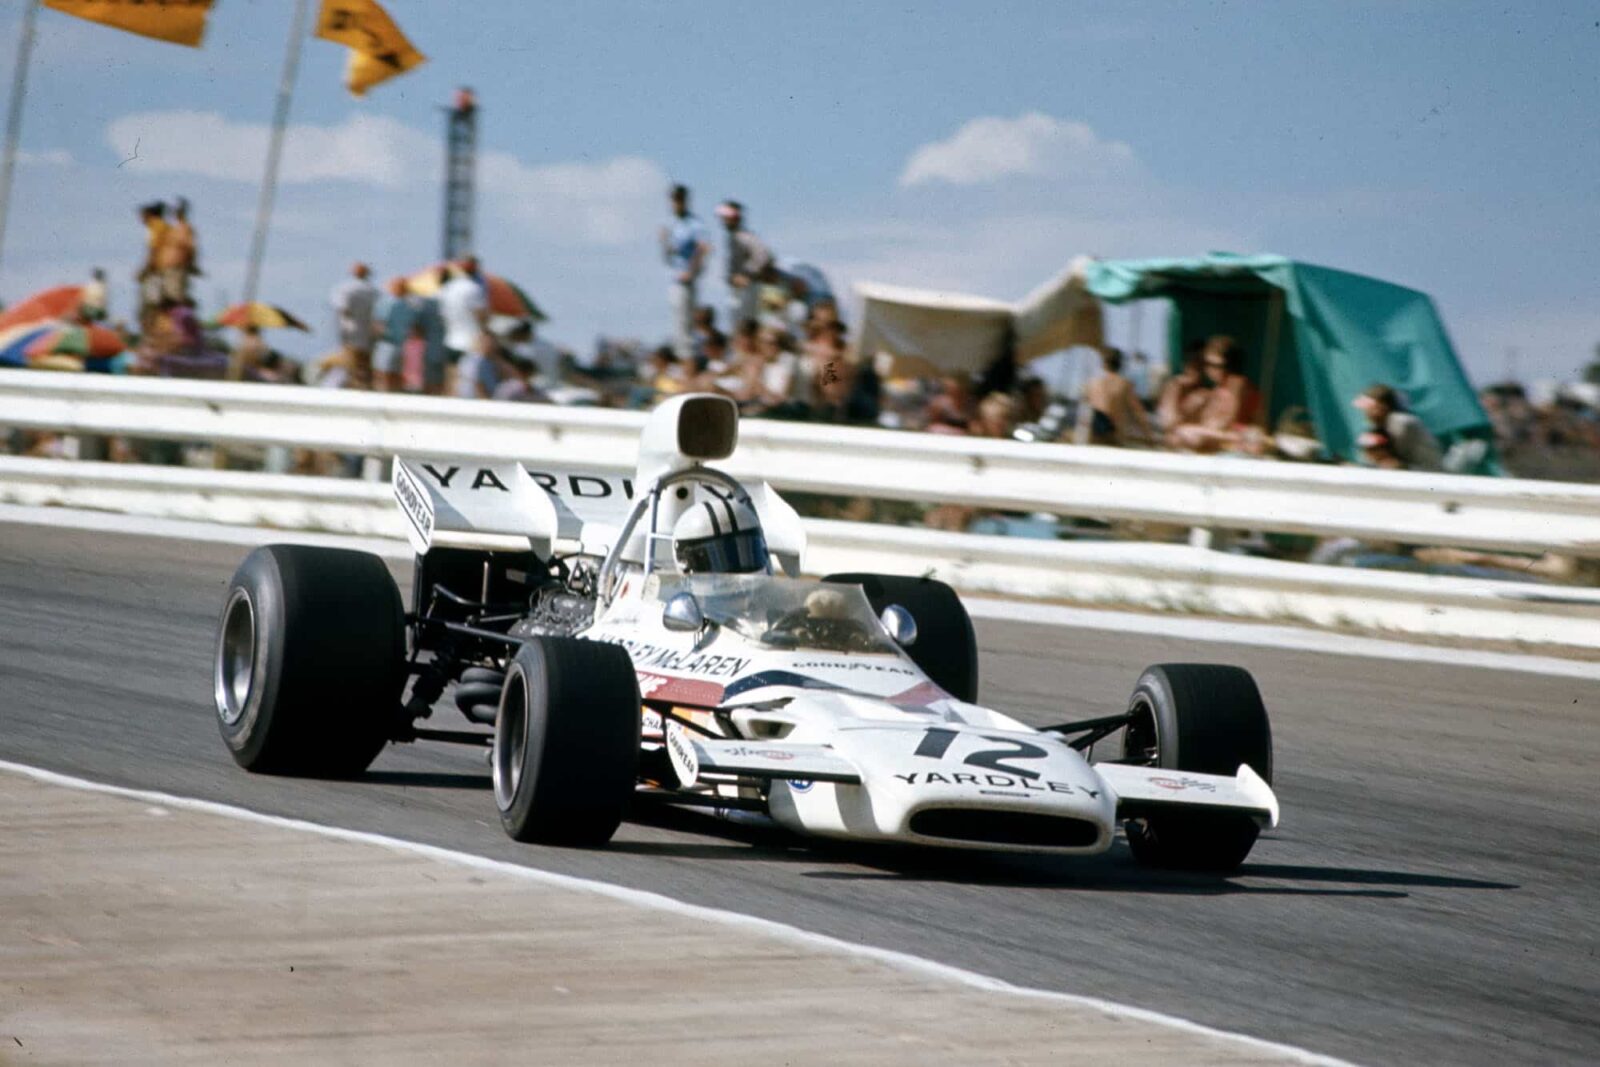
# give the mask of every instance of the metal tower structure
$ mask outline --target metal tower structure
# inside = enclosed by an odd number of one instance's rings
[[[443,236],[443,259],[453,260],[472,250],[472,238],[475,190],[475,173],[478,107],[472,89],[462,88],[457,91],[453,105],[446,110],[446,161]]]

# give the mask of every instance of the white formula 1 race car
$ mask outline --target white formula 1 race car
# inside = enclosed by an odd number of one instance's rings
[[[504,828],[516,840],[591,846],[608,841],[633,804],[697,805],[730,818],[772,822],[806,835],[971,848],[1088,855],[1109,849],[1120,821],[1136,858],[1150,864],[1219,871],[1235,869],[1277,815],[1268,718],[1253,678],[1239,667],[1185,664],[1150,667],[1138,680],[1126,710],[1038,729],[978,703],[978,659],[971,621],[953,590],[934,579],[862,574],[799,578],[805,533],[795,512],[764,484],[746,485],[708,465],[733,454],[739,425],[735,405],[714,395],[670,399],[647,420],[633,477],[405,459],[394,462],[394,490],[417,552],[410,614],[386,565],[374,555],[281,544],[254,550],[235,572],[224,608],[215,656],[215,696],[222,735],[237,763],[255,772],[358,776],[389,742],[450,741],[489,746],[495,799]],[[448,690],[475,729],[435,729],[424,725]],[[1092,760],[1097,745],[1117,758]]]

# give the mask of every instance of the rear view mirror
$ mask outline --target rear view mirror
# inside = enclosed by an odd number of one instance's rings
[[[903,647],[911,646],[917,639],[918,631],[915,619],[907,609],[897,604],[890,604],[883,609],[880,619],[888,633],[895,642]]]
[[[704,615],[696,597],[690,592],[679,592],[668,599],[664,606],[662,618],[663,626],[670,632],[697,632],[705,626]]]

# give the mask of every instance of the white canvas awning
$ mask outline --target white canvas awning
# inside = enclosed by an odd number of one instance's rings
[[[1082,269],[1087,259],[1077,259],[1056,277],[1015,304],[973,295],[863,282],[854,287],[861,302],[859,350],[868,358],[884,353],[897,357],[894,373],[980,373],[1012,346],[1020,363],[1076,345],[1103,345],[1103,323],[1099,302],[1085,289]]]

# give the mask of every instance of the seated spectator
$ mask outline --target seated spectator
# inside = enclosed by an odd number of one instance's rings
[[[242,337],[232,353],[228,374],[229,380],[260,380],[257,372],[268,354],[268,348],[261,336],[260,328],[253,324],[242,327]]]
[[[1396,452],[1393,439],[1386,433],[1380,430],[1368,430],[1360,435],[1357,442],[1362,451],[1362,461],[1367,465],[1384,469],[1404,469],[1404,466]]]
[[[164,301],[164,305],[171,304],[168,315],[176,336],[179,354],[195,356],[203,353],[205,345],[203,329],[197,313],[195,302],[192,298],[186,297],[176,300]]]
[[[701,341],[699,353],[696,358],[692,383],[695,389],[703,391],[718,391],[718,381],[729,374],[732,366],[726,335],[713,328]]]
[[[987,395],[978,403],[975,417],[969,424],[967,433],[972,436],[1008,439],[1012,434],[1016,404],[1012,397],[1004,393],[994,392]]]
[[[1204,363],[1205,341],[1192,341],[1184,347],[1182,369],[1164,383],[1159,393],[1156,411],[1158,424],[1164,433],[1170,434],[1179,426],[1196,420],[1208,399],[1210,386],[1205,374]]]
[[[1387,384],[1374,384],[1354,399],[1353,405],[1367,417],[1370,431],[1361,437],[1364,459],[1369,451],[1365,441],[1369,436],[1383,438],[1382,447],[1373,454],[1385,460],[1367,459],[1374,466],[1410,470],[1439,471],[1443,470],[1443,454],[1437,440],[1417,416],[1407,411],[1398,393]]]
[[[1016,420],[1019,424],[1040,422],[1044,417],[1049,406],[1050,396],[1048,388],[1042,379],[1035,377],[1028,377],[1020,384]]]
[[[757,359],[744,368],[744,384],[741,408],[749,413],[779,418],[804,418],[809,414],[810,398],[810,384],[801,372],[800,362],[791,334],[775,325],[761,326],[757,339]]]
[[[1144,408],[1131,382],[1122,375],[1123,355],[1117,348],[1107,347],[1101,351],[1102,373],[1085,385],[1076,438],[1078,444],[1125,445],[1129,440],[1136,428],[1140,439],[1154,442],[1155,436]]]
[[[810,376],[813,401],[813,418],[821,421],[836,422],[846,421],[848,403],[853,390],[856,373],[846,342],[846,326],[835,318],[814,326],[812,336],[806,346],[806,373]]]
[[[967,433],[972,414],[972,399],[970,381],[965,375],[952,374],[944,379],[942,391],[930,400],[924,411],[924,427],[927,432],[961,435]]]
[[[538,388],[534,381],[537,369],[533,361],[516,354],[510,354],[505,359],[501,380],[494,389],[492,400],[503,401],[539,403],[548,401],[548,396]]]
[[[1204,352],[1204,368],[1210,387],[1205,404],[1192,422],[1181,423],[1167,434],[1168,443],[1183,451],[1209,453],[1227,450],[1260,451],[1264,437],[1255,425],[1261,406],[1260,393],[1243,373],[1244,351],[1232,337],[1216,336],[1208,340]]]
[[[648,379],[650,386],[659,398],[685,391],[689,385],[684,374],[684,366],[671,346],[661,345],[653,352],[649,362]]]

